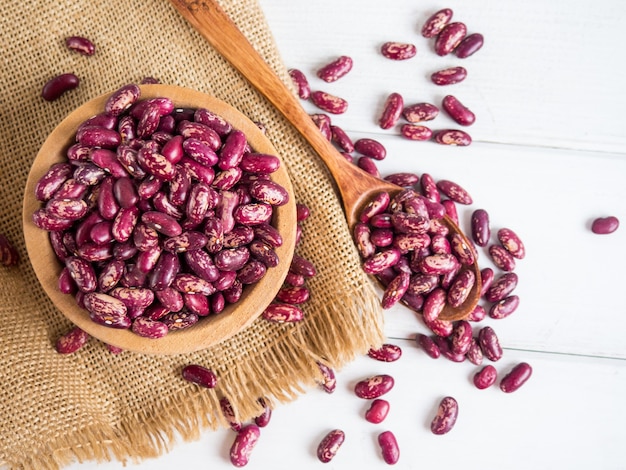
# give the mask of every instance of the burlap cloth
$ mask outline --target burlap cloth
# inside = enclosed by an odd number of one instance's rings
[[[0,69],[0,228],[18,247],[22,260],[17,268],[0,267],[0,465],[12,468],[58,468],[76,460],[139,459],[156,456],[168,450],[179,435],[186,439],[197,439],[202,429],[216,429],[225,424],[218,410],[219,397],[228,396],[242,421],[258,414],[257,397],[268,396],[274,404],[292,400],[314,386],[320,375],[315,361],[321,361],[338,369],[382,340],[382,317],[375,291],[362,272],[339,202],[325,169],[297,133],[164,0],[29,1],[0,3],[2,62]],[[208,350],[191,354],[165,357],[132,353],[112,354],[95,338],[82,350],[72,355],[57,355],[53,343],[71,325],[51,303],[39,285],[26,254],[21,227],[21,208],[24,188],[30,165],[49,132],[74,108],[96,96],[130,82],[137,82],[146,76],[158,77],[162,82],[184,86],[207,92],[232,104],[254,120],[266,124],[268,136],[286,163],[295,186],[297,200],[310,206],[313,215],[307,222],[299,253],[315,262],[319,275],[308,283],[313,295],[306,308],[307,320],[297,326],[269,324],[261,319],[236,336]],[[255,0],[222,0],[224,8],[286,83],[290,81],[259,6]],[[40,95],[42,86],[52,75],[73,71],[82,79],[79,87],[55,102],[45,102]],[[198,363],[214,369],[219,375],[219,386],[210,392],[181,380],[180,369],[189,363]],[[81,34],[94,40],[98,51],[90,58],[66,50],[64,37]]]

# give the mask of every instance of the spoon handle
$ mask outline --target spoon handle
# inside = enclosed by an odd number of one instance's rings
[[[357,212],[363,203],[370,198],[373,190],[377,192],[384,190],[396,192],[399,188],[372,176],[345,159],[323,135],[301,105],[298,98],[293,94],[264,60],[228,16],[215,1],[170,0],[172,4],[187,21],[265,97],[300,133],[320,157],[332,175],[341,195],[348,224],[351,228],[357,220]]]

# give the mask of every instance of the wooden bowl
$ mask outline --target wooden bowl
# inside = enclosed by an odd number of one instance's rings
[[[274,298],[286,277],[294,251],[296,235],[296,207],[291,183],[284,165],[272,175],[272,179],[284,187],[291,194],[288,204],[274,208],[273,224],[283,236],[283,244],[276,249],[280,262],[277,267],[269,268],[265,276],[256,284],[246,286],[239,302],[227,306],[220,314],[203,317],[190,328],[171,332],[162,338],[150,339],[139,336],[129,330],[114,329],[97,324],[90,319],[87,311],[77,305],[74,296],[61,293],[58,288],[58,277],[63,267],[52,249],[47,232],[35,226],[32,221],[32,213],[42,205],[34,196],[35,185],[52,164],[66,160],[65,151],[73,143],[78,125],[93,115],[103,112],[105,102],[110,94],[106,94],[89,101],[68,115],[53,131],[45,141],[34,161],[27,180],[23,204],[23,228],[28,255],[40,283],[54,304],[70,321],[97,339],[125,350],[151,354],[175,354],[191,352],[207,348],[236,334],[251,324]],[[177,107],[206,108],[218,114],[245,133],[252,148],[257,152],[278,155],[277,151],[256,125],[240,112],[226,103],[201,92],[176,86],[164,85],[141,85],[141,99],[163,96],[170,98]]]

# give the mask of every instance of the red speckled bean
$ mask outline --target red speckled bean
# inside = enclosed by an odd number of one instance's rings
[[[401,126],[400,132],[402,136],[410,140],[419,141],[425,141],[430,140],[433,134],[432,130],[425,126],[409,124],[405,124]]]
[[[42,98],[47,101],[53,101],[57,99],[66,92],[78,87],[79,83],[79,79],[74,73],[65,73],[54,77],[47,82],[44,86],[41,93]]]
[[[389,59],[394,60],[406,60],[411,58],[415,56],[417,52],[417,48],[414,44],[398,42],[386,42],[382,45],[380,49],[383,56]]]
[[[467,28],[465,24],[461,22],[456,22],[452,23],[448,23],[440,32],[437,36],[434,47],[436,54],[440,56],[445,56],[454,50],[464,38],[467,32]]]
[[[459,320],[455,325],[449,338],[450,344],[450,349],[453,354],[467,354],[473,339],[472,332],[472,326],[467,320]]]
[[[514,270],[516,265],[515,259],[505,248],[500,245],[491,245],[488,250],[489,255],[496,266],[504,271],[509,272]]]
[[[389,129],[394,126],[400,117],[404,108],[404,101],[402,96],[398,93],[393,92],[387,97],[383,107],[383,110],[379,119],[379,124],[382,129]]]
[[[95,45],[92,41],[85,37],[77,36],[70,36],[65,39],[65,44],[68,49],[79,53],[86,56],[92,56],[95,52]]]
[[[55,344],[56,351],[61,354],[70,354],[77,351],[86,345],[90,338],[89,334],[78,327],[74,326],[66,333],[58,338]]]
[[[434,139],[436,143],[443,145],[462,146],[466,146],[470,145],[472,141],[471,136],[467,133],[461,130],[453,129],[445,129],[437,131],[434,135]]]
[[[457,66],[448,68],[434,72],[431,76],[431,81],[435,84],[441,86],[445,86],[454,84],[462,82],[467,76],[467,70],[463,67]]]
[[[398,346],[393,344],[385,343],[379,348],[375,349],[371,348],[368,352],[368,356],[376,360],[383,362],[394,362],[401,358],[402,352],[401,348]]]
[[[385,147],[379,142],[373,139],[369,138],[361,138],[354,142],[354,149],[358,152],[365,156],[372,158],[376,160],[383,160],[386,156],[387,153]]]
[[[497,237],[502,246],[516,259],[523,259],[525,256],[525,246],[519,236],[512,230],[508,228],[500,228],[497,233]]]
[[[317,456],[320,461],[324,463],[328,463],[334,458],[345,439],[345,434],[342,430],[334,429],[325,435],[324,437],[320,442],[317,449]]]
[[[494,330],[489,326],[485,326],[479,331],[478,338],[478,342],[485,357],[494,362],[498,361],[502,356],[503,352],[498,338]]]
[[[518,281],[518,277],[516,273],[509,272],[502,275],[489,286],[484,296],[487,301],[492,302],[498,302],[510,294],[516,288]]]
[[[438,11],[429,17],[426,21],[422,28],[421,33],[423,37],[428,38],[432,38],[438,35],[442,30],[450,21],[453,15],[453,11],[449,8],[445,8]]]
[[[354,388],[354,391],[357,397],[364,399],[371,399],[378,398],[387,393],[393,388],[395,382],[392,376],[385,374],[380,374],[362,380],[357,383]]]
[[[317,70],[317,76],[328,83],[336,81],[349,73],[353,65],[353,60],[348,56],[341,56]]]
[[[342,98],[323,91],[313,91],[310,96],[311,101],[319,108],[322,110],[332,114],[342,114],[346,112],[348,108],[348,102]]]
[[[378,435],[378,441],[381,451],[382,456],[384,460],[387,464],[392,465],[398,462],[400,456],[400,452],[396,437],[391,431],[384,431]]]
[[[486,365],[479,371],[474,375],[473,380],[474,385],[479,389],[485,389],[493,385],[497,378],[497,372],[496,368],[492,365]]]
[[[267,321],[279,323],[293,323],[301,321],[304,317],[304,312],[297,306],[292,304],[278,303],[272,303],[263,311],[262,316]]]
[[[468,205],[472,204],[473,200],[470,194],[463,188],[458,184],[454,182],[447,180],[439,180],[436,184],[437,188],[450,199],[460,204]]]
[[[303,72],[297,69],[290,69],[288,73],[296,86],[298,95],[301,99],[305,100],[309,99],[311,90],[308,80]]]
[[[405,107],[402,112],[403,116],[408,122],[413,123],[418,123],[426,121],[430,121],[434,119],[438,116],[439,112],[439,108],[431,103],[421,102],[423,103],[416,103]]]
[[[511,295],[500,300],[492,305],[489,310],[489,316],[494,319],[501,319],[507,317],[517,310],[519,303],[519,297],[516,295]]]
[[[111,95],[106,101],[104,108],[106,113],[116,116],[118,116],[133,105],[139,98],[141,93],[139,87],[135,84],[129,84],[120,88],[113,93]]]
[[[451,431],[455,424],[458,416],[458,402],[452,397],[447,396],[442,399],[439,405],[437,413],[431,423],[431,430],[433,434],[442,435]]]
[[[430,336],[425,335],[421,333],[417,333],[416,340],[418,344],[427,354],[429,356],[434,359],[440,357],[440,351],[439,347],[433,340]]]
[[[236,467],[242,467],[248,464],[251,453],[257,443],[260,436],[260,428],[255,424],[248,424],[239,430],[230,449],[230,462]]]
[[[511,393],[517,390],[529,379],[532,374],[532,367],[528,363],[522,362],[512,368],[502,379],[500,383],[500,389],[506,393]]]
[[[454,95],[446,95],[442,101],[442,106],[444,109],[453,120],[459,124],[465,126],[469,126],[473,124],[476,118],[474,113],[462,103]]]
[[[489,215],[484,209],[476,209],[471,216],[471,232],[473,241],[479,246],[484,247],[488,245],[491,234]]]
[[[482,351],[475,338],[471,338],[470,345],[466,354],[466,359],[473,364],[478,365],[482,365],[484,356]],[[468,317],[466,321],[471,321]]]

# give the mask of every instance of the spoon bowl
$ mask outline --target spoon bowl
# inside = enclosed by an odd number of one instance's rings
[[[27,251],[34,270],[43,288],[58,309],[73,323],[97,339],[125,350],[153,354],[176,354],[192,352],[210,347],[236,334],[251,324],[275,297],[287,274],[295,248],[296,232],[296,205],[290,180],[284,165],[272,174],[272,180],[284,187],[290,195],[289,203],[274,208],[272,222],[283,238],[283,244],[275,249],[280,261],[277,267],[268,269],[265,276],[255,284],[246,286],[238,303],[228,305],[221,313],[202,318],[190,328],[171,332],[162,338],[152,339],[142,337],[128,330],[115,329],[97,324],[90,319],[87,311],[78,306],[74,296],[62,293],[58,288],[58,278],[63,266],[57,258],[50,244],[48,232],[36,227],[32,221],[32,214],[42,205],[35,197],[35,185],[52,164],[66,160],[65,154],[68,147],[73,143],[78,126],[87,119],[102,112],[106,100],[110,94],[105,94],[86,103],[69,114],[52,132],[42,146],[33,163],[27,180],[23,205],[23,227]],[[183,87],[160,85],[141,85],[141,98],[169,97],[177,107],[205,108],[219,115],[246,135],[249,144],[255,151],[278,156],[277,151],[256,125],[243,114],[228,104],[209,95]]]
[[[186,20],[270,102],[300,133],[316,152],[325,164],[333,178],[341,198],[347,222],[351,232],[358,221],[362,209],[374,196],[381,192],[388,192],[393,198],[402,188],[373,176],[345,159],[323,135],[301,105],[298,98],[294,95],[267,64],[229,17],[214,0],[195,2],[188,0],[169,0]],[[480,271],[476,262],[469,267],[474,271],[476,282],[466,301],[458,309],[447,305],[438,317],[444,320],[456,320],[466,318],[477,304],[480,296]],[[468,244],[468,240],[460,229],[447,215],[444,220],[450,231],[461,235]]]

